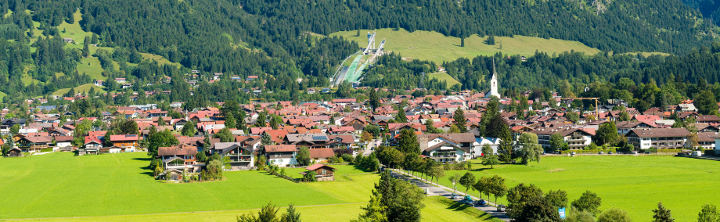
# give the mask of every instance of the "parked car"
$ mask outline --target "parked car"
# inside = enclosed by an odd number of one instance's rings
[[[485,200],[481,199],[476,201],[475,200],[474,205],[475,207],[484,206],[488,203]]]
[[[464,197],[463,200],[459,201],[462,203],[470,205],[473,205],[473,201],[471,197],[468,195]]]
[[[505,212],[506,208],[506,206],[502,205],[498,205],[497,208],[497,212]]]

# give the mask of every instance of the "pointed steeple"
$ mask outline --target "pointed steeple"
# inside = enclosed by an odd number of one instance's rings
[[[493,73],[490,82],[490,87],[491,87],[490,91],[487,96],[489,97],[492,96],[499,98],[501,98],[499,93],[498,88],[497,74],[496,72],[494,59],[494,57],[492,61],[493,67]]]

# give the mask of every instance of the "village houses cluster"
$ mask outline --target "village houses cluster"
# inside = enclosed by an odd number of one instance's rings
[[[245,131],[226,126],[224,118],[219,108],[222,104],[197,110],[182,110],[180,103],[171,104],[172,111],[183,114],[181,118],[171,118],[168,114],[169,110],[162,110],[153,104],[112,107],[100,116],[75,119],[60,119],[70,114],[56,113],[57,107],[36,106],[29,118],[4,118],[7,110],[2,111],[3,120],[0,125],[0,133],[12,136],[0,143],[11,143],[7,157],[65,151],[85,155],[141,151],[147,148],[142,146],[151,128],[172,131],[179,142],[176,146],[158,148],[157,155],[167,169],[198,170],[201,166],[196,159],[198,152],[205,152],[209,155],[218,154],[229,159],[229,169],[254,169],[257,156],[265,156],[268,165],[297,166],[296,155],[301,147],[308,147],[313,163],[325,163],[343,154],[367,155],[380,145],[391,145],[403,128],[416,131],[422,154],[439,162],[460,162],[483,156],[482,147],[488,145],[496,152],[501,141],[497,138],[480,137],[478,129],[486,106],[490,100],[484,93],[461,92],[448,95],[430,95],[419,97],[404,95],[380,99],[380,106],[373,111],[365,101],[359,102],[354,98],[344,98],[327,101],[309,101],[295,104],[291,101],[271,102],[257,102],[239,105],[247,115],[245,121],[248,127]],[[696,145],[707,150],[715,149],[720,128],[720,117],[712,115],[700,115],[690,101],[666,107],[653,107],[641,113],[632,108],[614,110],[612,105],[600,105],[596,110],[581,112],[575,121],[568,119],[570,99],[564,99],[554,94],[552,102],[527,101],[534,115],[516,119],[516,112],[499,112],[515,136],[527,132],[536,133],[540,145],[547,150],[551,145],[551,137],[556,134],[562,137],[569,151],[585,149],[593,144],[593,139],[601,123],[615,121],[618,132],[639,152],[654,149],[686,149],[692,146],[690,140],[697,141]],[[98,121],[108,124],[117,118],[136,121],[138,134],[112,135],[106,138],[107,132],[95,127],[84,135],[73,135],[76,125],[83,120]],[[464,110],[466,133],[449,133],[454,123],[453,115],[458,108]],[[267,123],[256,124],[261,111],[281,117],[283,122],[273,128]],[[673,128],[675,121],[671,116],[683,119],[694,118],[693,132],[683,127]],[[371,125],[378,126],[384,136],[363,139],[364,128]],[[227,127],[234,137],[234,141],[224,142],[212,136]],[[407,104],[402,108],[408,122],[395,122],[398,104]],[[184,137],[179,132],[190,124],[196,134]],[[430,119],[434,128],[444,133],[429,133],[426,124]],[[503,107],[517,101],[509,99],[499,99]],[[73,144],[73,138],[82,138],[82,144]],[[263,137],[268,137],[271,143],[263,145]],[[626,115],[625,121],[620,121],[620,115]]]

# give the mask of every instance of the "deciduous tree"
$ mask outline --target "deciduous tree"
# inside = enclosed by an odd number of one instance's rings
[[[598,195],[590,191],[587,191],[582,194],[580,198],[572,202],[571,204],[573,208],[574,209],[578,211],[586,211],[595,214],[599,212],[599,208],[601,204],[602,200]]]

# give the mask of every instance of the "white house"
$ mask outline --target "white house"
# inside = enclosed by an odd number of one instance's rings
[[[682,148],[686,146],[687,137],[691,134],[686,128],[646,128],[644,129],[634,129],[627,134],[628,142],[632,144],[637,148],[643,149],[656,148],[660,149],[665,148],[671,148],[673,149]]]
[[[482,148],[486,145],[490,146],[493,152],[493,154],[497,154],[497,152],[501,139],[497,138],[485,137],[478,137],[480,138],[476,138],[476,142],[478,145],[473,147],[473,158],[477,158],[482,156],[484,155],[482,152]]]
[[[265,151],[268,160],[268,164],[275,165],[283,167],[289,166],[293,166],[298,164],[296,158],[297,153],[297,149],[296,145],[269,145],[265,147]]]
[[[470,160],[473,156],[473,152],[476,148],[474,147],[480,147],[473,134],[471,133],[452,133],[450,134],[425,134],[418,136],[418,143],[419,141],[421,151],[427,156],[438,162],[460,162]]]

